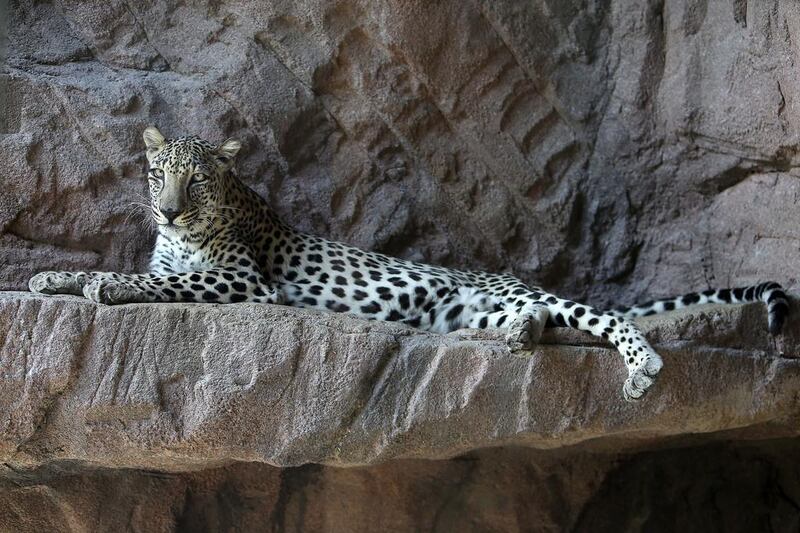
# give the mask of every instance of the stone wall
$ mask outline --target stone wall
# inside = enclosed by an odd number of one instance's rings
[[[142,269],[149,247],[147,215],[135,205],[145,194],[141,130],[154,123],[169,135],[196,133],[215,142],[232,135],[245,142],[239,168],[285,220],[300,228],[395,255],[458,267],[507,270],[569,296],[601,305],[771,278],[796,288],[800,260],[797,164],[800,135],[799,77],[800,7],[794,0],[747,1],[669,0],[405,1],[147,2],[65,1],[35,3],[16,0],[11,5],[8,56],[2,75],[9,91],[0,141],[0,254],[0,288],[20,289],[32,272],[44,269]]]

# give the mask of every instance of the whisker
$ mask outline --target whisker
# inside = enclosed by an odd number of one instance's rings
[[[133,215],[141,215],[145,218],[149,218],[146,213],[150,208],[149,204],[147,204],[136,202],[130,202],[123,207],[123,212],[127,212],[127,213],[122,222],[123,225],[128,223],[130,219]]]
[[[122,225],[126,225],[129,221],[132,216],[135,215],[142,215],[144,214],[139,211],[131,210],[133,211],[129,211],[122,221]],[[143,217],[141,218],[145,218],[147,217]]]

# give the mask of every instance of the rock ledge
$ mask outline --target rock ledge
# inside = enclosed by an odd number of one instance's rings
[[[89,461],[94,465],[175,471],[213,467],[239,461],[255,461],[283,467],[311,463],[348,467],[402,458],[446,459],[476,449],[500,446],[555,448],[583,443],[590,449],[640,449],[673,445],[677,440],[793,437],[799,434],[800,330],[793,322],[778,340],[767,336],[764,311],[760,305],[713,307],[640,321],[646,333],[665,360],[665,368],[653,392],[639,404],[625,404],[620,393],[625,371],[616,352],[583,333],[564,330],[548,331],[542,345],[527,359],[508,355],[494,333],[467,331],[440,337],[401,326],[276,306],[239,304],[223,306],[192,304],[98,306],[74,297],[41,297],[19,292],[0,293],[0,406],[5,414],[0,439],[2,462],[29,467],[57,460]]]

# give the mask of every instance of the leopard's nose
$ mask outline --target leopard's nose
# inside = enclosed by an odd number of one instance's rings
[[[172,223],[176,217],[180,215],[182,211],[175,209],[163,208],[159,211],[161,211],[162,215],[167,219],[168,223]]]

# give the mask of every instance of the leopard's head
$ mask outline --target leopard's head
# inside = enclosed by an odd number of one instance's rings
[[[152,216],[160,230],[168,232],[186,232],[200,234],[211,229],[223,209],[225,185],[233,165],[233,159],[242,145],[237,140],[229,139],[217,146],[195,136],[166,139],[156,127],[147,127],[143,133],[149,167],[148,178]]]

